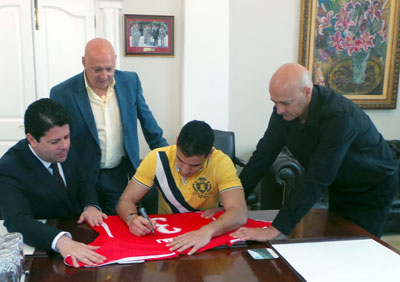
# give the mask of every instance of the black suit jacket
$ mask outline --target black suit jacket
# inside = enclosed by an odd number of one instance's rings
[[[51,244],[53,240],[61,230],[38,222],[36,219],[61,218],[78,218],[86,205],[98,205],[98,197],[96,192],[94,186],[90,185],[82,169],[74,152],[70,150],[67,159],[62,165],[64,174],[67,184],[67,192],[58,184],[54,178],[29,148],[27,140],[23,139],[11,148],[6,153],[0,160],[0,209],[4,219],[4,224],[9,232],[19,232],[23,234],[24,243],[42,249],[51,251]]]

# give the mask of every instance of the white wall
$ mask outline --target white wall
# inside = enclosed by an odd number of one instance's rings
[[[385,139],[389,140],[396,139],[400,139],[400,126],[398,125],[400,120],[400,106],[399,102],[400,98],[399,96],[397,100],[397,108],[393,110],[365,110],[377,128],[382,134]],[[398,90],[398,96],[400,95],[400,84]]]
[[[176,137],[181,127],[181,80],[182,74],[181,70],[182,48],[182,34],[184,25],[182,17],[182,0],[148,0],[144,1],[138,0],[124,0],[122,14],[129,14],[152,15],[160,15],[175,16],[175,57],[168,57],[126,56],[120,58],[121,70],[131,70],[137,72],[142,83],[144,97],[159,125],[164,131],[164,136],[170,144],[175,144]],[[144,157],[149,150],[146,142],[141,134],[139,139],[140,145],[140,156]],[[121,21],[123,21],[123,15],[121,15]],[[124,50],[121,50],[121,54],[124,54]],[[120,47],[123,48],[123,43]]]
[[[121,69],[137,71],[142,81],[145,97],[157,120],[163,129],[169,142],[173,144],[183,123],[193,118],[204,119],[216,128],[232,130],[236,133],[237,156],[247,160],[266,128],[273,106],[269,99],[268,86],[269,80],[274,71],[282,64],[288,62],[297,62],[298,58],[301,1],[285,0],[250,0],[242,1],[236,0],[206,1],[186,0],[123,0],[123,14],[175,15],[175,58],[121,57]],[[400,139],[400,127],[395,125],[400,118],[400,109],[394,110],[370,110],[366,111],[386,139]],[[142,138],[141,153],[142,157],[148,150]]]
[[[203,120],[209,123],[211,127],[216,129],[227,130],[229,117],[229,0],[204,0],[200,1],[186,0],[184,10],[185,17],[184,38],[182,107],[182,122],[185,123],[191,120],[196,119]]]
[[[253,0],[241,1],[231,0],[231,6],[230,17],[231,21],[230,60],[230,100],[229,129],[235,132],[237,155],[246,161],[255,148],[257,142],[262,136],[267,126],[269,118],[272,112],[273,104],[269,99],[268,86],[269,80],[275,70],[282,64],[288,62],[297,62],[300,15],[300,1],[286,0],[275,1],[271,0]]]

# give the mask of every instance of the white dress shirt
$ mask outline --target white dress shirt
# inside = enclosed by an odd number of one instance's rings
[[[85,84],[89,98],[97,129],[101,152],[101,159],[100,168],[113,168],[119,165],[122,159],[125,155],[122,124],[121,121],[117,95],[114,89],[115,82],[114,78],[111,85],[109,85],[106,95],[100,97],[90,87],[87,82],[86,75],[85,76]]]

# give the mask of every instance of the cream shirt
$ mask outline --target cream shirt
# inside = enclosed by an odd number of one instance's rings
[[[109,86],[106,95],[99,97],[91,88],[88,83],[85,74],[85,84],[89,98],[97,129],[101,152],[101,159],[100,168],[107,168],[105,169],[113,168],[119,165],[122,159],[125,155],[124,146],[123,133],[118,102],[116,93],[114,89],[115,81],[115,78],[110,86]]]

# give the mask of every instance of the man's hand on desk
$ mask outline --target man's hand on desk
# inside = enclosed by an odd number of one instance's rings
[[[186,254],[190,255],[194,254],[197,250],[209,243],[212,237],[210,232],[206,226],[198,230],[186,233],[177,237],[173,238],[172,242],[165,245],[172,248],[168,249],[171,251],[176,251],[181,252],[191,247],[193,248]]]
[[[64,235],[58,239],[56,247],[64,259],[66,257],[71,255],[73,267],[79,268],[78,260],[88,265],[93,265],[97,263],[101,263],[107,258],[93,251],[100,247],[86,245],[86,244],[75,241]]]
[[[81,215],[77,222],[77,223],[81,223],[85,221],[85,220],[89,222],[90,225],[94,226],[98,226],[103,223],[103,219],[107,219],[107,215],[98,210],[95,206],[89,206]]]
[[[275,238],[281,234],[281,232],[271,225],[271,226],[266,229],[256,228],[248,228],[242,227],[240,228],[236,231],[231,234],[232,237],[237,238],[243,240],[250,240],[264,242],[275,239]]]

